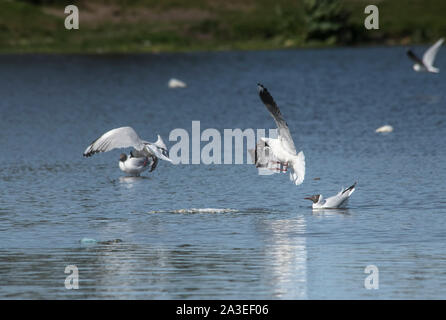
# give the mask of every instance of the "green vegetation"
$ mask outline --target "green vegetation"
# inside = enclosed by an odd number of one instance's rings
[[[0,0],[0,52],[60,52],[81,53],[190,51],[195,50],[263,49],[295,47],[376,44],[403,44],[431,42],[446,34],[446,1],[442,0],[277,0],[123,0]],[[75,3],[80,9],[80,30],[67,31],[64,27],[64,6]],[[376,4],[380,11],[380,30],[365,30],[363,23],[365,18],[364,9],[367,4]]]
[[[308,41],[315,40],[324,41],[330,44],[343,43],[348,43],[351,39],[351,31],[353,27],[348,19],[350,14],[342,5],[340,1],[326,0],[304,0],[304,6],[306,33],[306,40]]]

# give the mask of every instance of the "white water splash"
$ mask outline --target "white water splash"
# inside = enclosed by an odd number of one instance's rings
[[[239,210],[227,208],[191,208],[189,209],[168,210],[160,211],[151,211],[148,213],[232,213],[239,212]]]

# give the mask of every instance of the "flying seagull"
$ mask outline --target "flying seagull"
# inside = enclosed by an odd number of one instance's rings
[[[434,61],[437,53],[444,40],[443,38],[440,39],[426,51],[421,59],[410,49],[407,50],[407,55],[416,63],[413,65],[413,69],[418,72],[424,72],[439,73],[439,69],[433,66]]]
[[[322,195],[319,194],[304,198],[313,202],[312,207],[313,209],[330,208],[339,208],[344,207],[347,203],[349,198],[354,191],[357,183],[355,182],[353,185],[346,189],[342,189],[339,193],[334,196],[324,199]]]
[[[131,151],[129,157],[125,154],[120,154],[119,168],[126,173],[133,175],[138,175],[150,167],[150,172],[155,169],[159,160],[160,159],[172,162],[168,155],[168,151],[160,135],[155,143],[148,142],[141,139],[139,137],[132,127],[121,127],[110,130],[94,141],[87,147],[83,154],[85,157],[89,157],[96,153],[109,151],[118,148],[127,148],[132,147],[135,149]]]
[[[277,163],[283,166],[285,168],[279,171],[286,171],[289,166],[291,169],[290,176],[290,180],[299,186],[304,181],[305,171],[305,158],[303,152],[301,151],[297,154],[296,149],[287,124],[273,98],[268,91],[263,85],[258,84],[259,94],[260,98],[272,116],[278,128],[278,139],[262,137],[257,145],[255,150],[250,152],[255,163],[257,168],[270,167],[272,163]]]

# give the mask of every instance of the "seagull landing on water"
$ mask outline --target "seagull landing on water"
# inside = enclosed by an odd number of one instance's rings
[[[421,59],[410,49],[407,50],[407,55],[416,63],[413,65],[413,69],[418,72],[424,72],[439,73],[439,69],[433,66],[434,61],[437,53],[444,40],[443,38],[439,40],[426,51]]]
[[[330,197],[326,199],[323,199],[323,196],[319,194],[304,198],[313,202],[312,208],[315,209],[343,208],[347,203],[349,198],[354,191],[357,183],[356,182],[348,188],[342,190],[334,196]]]
[[[296,149],[287,124],[273,98],[268,91],[263,85],[258,84],[259,94],[260,98],[272,116],[278,128],[278,138],[276,139],[263,137],[256,146],[256,150],[250,150],[250,153],[255,163],[257,168],[271,168],[271,164],[278,164],[284,167],[279,171],[286,172],[288,167],[291,167],[290,180],[297,185],[299,185],[304,181],[305,171],[305,158],[303,152],[301,151],[297,154]]]
[[[119,167],[125,173],[138,176],[142,172],[150,168],[151,173],[157,166],[159,159],[172,162],[168,155],[168,151],[160,135],[158,135],[158,140],[154,143],[148,142],[141,139],[139,137],[132,127],[121,127],[110,130],[94,141],[86,149],[83,154],[85,157],[89,157],[96,153],[109,151],[118,148],[127,148],[132,147],[135,149],[130,152],[130,156],[123,154],[120,155]]]

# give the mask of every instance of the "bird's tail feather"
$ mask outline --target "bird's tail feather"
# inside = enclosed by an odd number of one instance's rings
[[[297,154],[297,155],[291,162],[292,172],[290,172],[290,180],[294,182],[297,186],[303,183],[305,175],[305,157],[303,152],[302,151]]]

